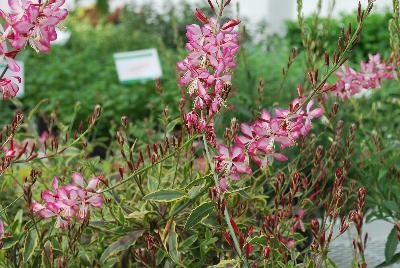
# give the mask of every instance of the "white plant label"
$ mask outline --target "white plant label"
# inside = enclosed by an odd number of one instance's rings
[[[162,77],[162,71],[158,53],[156,49],[152,48],[153,49],[148,49],[128,52],[118,53],[114,54],[114,58],[119,79],[120,83],[125,84],[130,84],[138,82],[143,82],[157,79]]]

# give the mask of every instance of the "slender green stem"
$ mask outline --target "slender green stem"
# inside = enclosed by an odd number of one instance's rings
[[[110,191],[124,184],[129,181],[136,176],[141,174],[150,169],[156,165],[170,158],[176,154],[175,150],[174,152],[173,152],[169,154],[152,164],[142,169],[138,170],[134,172],[126,178],[118,183],[104,190],[99,192],[99,194]],[[180,147],[178,149],[179,151],[186,147],[188,145],[195,139],[199,137],[200,136],[194,135],[189,139]]]
[[[240,246],[231,222],[231,217],[228,210],[226,204],[224,211],[224,216],[226,223],[227,223],[230,234],[233,240],[235,249],[240,258],[244,263],[244,267],[248,267],[247,262],[242,256],[242,254]],[[207,158],[208,162],[209,165],[213,174],[214,182],[216,187],[218,188],[219,186],[219,180],[217,172],[215,170],[215,166],[213,162],[209,151],[208,146],[206,139],[205,134],[203,134],[203,141]]]
[[[352,48],[353,48],[357,38],[359,38],[360,33],[361,33],[365,18],[365,16],[358,24],[355,32],[351,38],[347,43],[346,47],[345,48],[338,59],[336,64],[334,64],[332,68],[327,72],[320,83],[316,86],[309,96],[301,103],[293,113],[294,114],[295,114],[310,101],[313,97],[319,93],[327,81],[330,76],[344,63],[345,57],[347,57],[351,52]],[[369,2],[366,10],[368,10],[372,8],[372,2]]]
[[[6,206],[0,211],[0,215],[1,214],[7,209],[10,207],[20,199],[24,196],[22,195],[20,195],[20,196],[16,198],[16,199]]]
[[[0,79],[2,79],[7,71],[8,69],[8,65],[7,65],[2,72],[0,76]]]

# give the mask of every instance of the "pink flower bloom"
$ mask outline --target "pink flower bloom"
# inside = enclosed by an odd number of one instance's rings
[[[17,72],[21,69],[20,68],[16,62],[13,57],[16,56],[13,54],[15,54],[14,52],[10,52],[8,51],[6,42],[1,42],[0,40],[0,63],[4,60],[6,60],[8,65],[9,70],[14,71],[12,72]],[[0,23],[0,32],[2,32],[2,27]]]
[[[191,100],[194,100],[191,111],[184,115],[186,126],[189,131],[195,131],[201,133],[205,132],[209,138],[210,144],[215,145],[215,136],[213,128],[209,127],[213,125],[213,117],[221,108],[224,102],[224,98],[230,89],[232,70],[237,66],[234,57],[239,48],[238,41],[239,34],[234,31],[234,27],[241,22],[238,20],[230,20],[220,27],[220,22],[213,18],[207,18],[201,10],[197,9],[195,15],[204,25],[200,26],[195,24],[186,26],[186,34],[188,41],[186,48],[189,52],[186,58],[182,61],[177,63],[177,69],[183,73],[178,82],[181,86],[186,86]]]
[[[38,139],[39,143],[44,144],[49,137],[49,133],[47,131],[43,131],[41,135],[40,135]]]
[[[321,117],[323,113],[323,109],[321,108],[316,108],[313,110],[311,110],[312,107],[314,103],[314,100],[312,100],[307,104],[306,108],[306,112],[307,113],[303,114],[303,119],[305,119],[305,122],[300,131],[302,132],[300,133],[304,136],[308,134],[311,128],[311,123],[312,119]]]
[[[52,185],[53,191],[49,190],[42,191],[42,199],[45,204],[41,204],[35,201],[32,204],[32,211],[43,218],[51,218],[56,217],[56,226],[63,229],[68,226],[72,218],[76,217],[78,221],[82,221],[88,218],[88,214],[91,207],[96,208],[100,208],[104,202],[101,194],[97,193],[99,191],[98,187],[103,180],[99,177],[91,178],[87,184],[85,182],[83,176],[79,173],[74,173],[72,176],[73,183],[65,185],[60,187],[56,176],[53,180]]]
[[[19,90],[19,88],[18,84],[22,83],[21,82],[21,78],[17,76],[13,76],[9,78],[2,77],[4,78],[0,79],[0,89],[2,93],[3,99],[4,100],[6,100],[8,98],[12,98],[16,96]]]
[[[361,67],[359,72],[358,72],[351,68],[342,66],[340,70],[336,74],[338,79],[334,85],[325,84],[325,88],[333,92],[334,95],[341,98],[343,100],[345,100],[351,96],[369,89],[379,88],[383,79],[390,80],[396,78],[394,64],[386,64],[381,62],[380,54],[370,55],[368,62],[361,62]]]
[[[203,172],[201,173],[205,173],[207,168],[207,162],[204,156],[199,156],[201,157],[197,157],[194,161],[194,168],[198,171]]]
[[[28,42],[36,51],[47,52],[50,50],[50,42],[56,40],[57,36],[55,29],[60,22],[65,19],[68,13],[66,9],[61,8],[65,1],[66,0],[53,0],[42,3],[35,3],[29,0],[9,0],[9,5],[11,9],[10,15],[3,12],[3,18],[6,22],[7,30],[11,33],[7,35],[12,47],[16,49],[22,49]]]
[[[250,174],[251,170],[248,164],[248,158],[241,147],[236,146],[229,148],[221,144],[220,143],[217,147],[219,155],[214,157],[217,161],[216,168],[217,172],[225,171],[228,176],[233,179],[237,180],[240,178],[240,174]]]
[[[294,240],[289,240],[288,242],[287,240],[286,246],[290,249],[294,247],[296,243]]]
[[[312,100],[306,104],[306,109],[301,108],[303,98],[293,100],[290,104],[288,109],[276,108],[273,116],[265,110],[262,110],[260,117],[252,125],[245,123],[240,124],[241,133],[233,139],[236,145],[229,149],[225,146],[220,144],[217,147],[220,154],[214,157],[217,161],[217,172],[222,173],[222,177],[227,174],[238,180],[240,174],[251,172],[248,162],[249,158],[261,168],[264,169],[271,165],[274,160],[279,161],[286,161],[289,159],[283,154],[275,150],[278,145],[281,150],[287,147],[291,147],[295,145],[298,138],[307,135],[311,128],[311,123],[313,119],[321,117],[323,113],[323,108],[313,108],[314,100]],[[240,167],[246,167],[242,170]]]

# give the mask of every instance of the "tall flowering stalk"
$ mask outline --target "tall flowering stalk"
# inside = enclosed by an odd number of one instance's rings
[[[217,17],[209,18],[200,10],[196,9],[195,16],[204,26],[195,25],[195,24],[187,26],[187,31],[186,35],[188,40],[186,47],[189,52],[188,56],[182,61],[177,63],[177,69],[184,73],[182,77],[178,81],[180,85],[187,86],[187,90],[191,100],[193,100],[193,104],[191,104],[191,111],[182,115],[188,131],[202,134],[207,159],[212,171],[216,187],[219,185],[219,178],[208,146],[216,146],[216,139],[214,127],[214,117],[221,108],[231,89],[231,83],[232,69],[236,67],[236,63],[234,57],[239,48],[238,41],[239,34],[233,29],[241,22],[236,19],[231,19],[224,23],[221,20],[224,9],[230,2],[222,0],[219,4],[219,12],[215,9],[212,1],[208,1],[212,11],[214,11]],[[223,212],[237,254],[243,261],[247,268],[247,262],[242,257],[242,251],[235,233],[227,207],[224,207]],[[219,198],[224,199],[221,195]]]
[[[234,57],[239,48],[238,40],[239,34],[233,29],[241,22],[236,19],[231,19],[224,23],[221,22],[222,11],[225,4],[221,3],[221,11],[218,17],[208,18],[201,10],[197,9],[195,14],[197,19],[204,25],[191,24],[186,27],[186,34],[188,41],[185,48],[190,52],[183,61],[177,63],[177,67],[183,74],[179,80],[179,84],[186,87],[190,98],[193,102],[191,105],[191,111],[183,115],[187,129],[192,132],[206,133],[208,143],[212,145],[216,144],[213,119],[215,114],[220,110],[231,88],[231,83],[232,71],[237,65]]]

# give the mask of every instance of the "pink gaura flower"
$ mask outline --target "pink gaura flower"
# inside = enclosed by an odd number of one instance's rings
[[[303,98],[296,98],[290,104],[288,109],[276,108],[272,116],[267,110],[262,110],[259,118],[253,124],[243,123],[240,126],[241,133],[234,138],[235,145],[230,149],[221,144],[217,145],[219,153],[215,158],[217,161],[217,171],[224,176],[227,174],[234,178],[239,178],[239,174],[249,174],[251,171],[248,163],[250,159],[261,168],[264,169],[271,165],[274,161],[287,161],[288,159],[285,155],[277,151],[277,146],[281,151],[287,147],[293,147],[299,137],[307,135],[311,128],[311,123],[313,119],[321,117],[323,113],[323,109],[318,107],[313,109],[314,101],[312,98],[307,104],[303,103]],[[239,162],[239,168],[235,165]],[[245,169],[240,169],[240,167],[245,167]],[[306,106],[305,109],[301,106]]]
[[[225,170],[230,178],[237,180],[240,178],[240,174],[250,174],[251,170],[248,163],[248,158],[244,152],[243,148],[236,146],[229,148],[224,145],[220,144],[217,147],[219,155],[214,157],[217,162],[216,168],[217,172]]]
[[[361,62],[361,67],[359,72],[349,67],[342,66],[336,74],[338,79],[334,85],[326,84],[325,87],[327,90],[332,91],[335,96],[340,97],[343,101],[354,95],[365,91],[371,89],[379,88],[383,79],[390,80],[396,78],[395,68],[393,63],[388,64],[381,62],[381,58],[379,54],[375,55],[369,55],[369,59],[368,62]]]
[[[221,108],[227,93],[229,93],[232,76],[232,70],[236,67],[235,56],[239,48],[238,42],[239,34],[233,30],[240,22],[239,20],[229,20],[221,26],[219,21],[215,18],[208,18],[201,10],[197,9],[195,15],[203,25],[201,26],[194,24],[186,26],[186,34],[188,41],[186,47],[188,54],[186,58],[177,64],[177,69],[183,73],[178,82],[182,86],[187,87],[187,91],[191,100],[193,100],[193,104],[190,111],[183,116],[188,130],[207,134],[209,144],[215,146],[215,131],[207,126],[213,125],[213,117]]]
[[[18,84],[22,83],[21,82],[21,78],[17,76],[12,76],[8,78],[4,77],[1,79],[0,80],[0,89],[2,94],[3,100],[6,100],[8,98],[12,98],[16,96],[19,90],[19,88]]]
[[[314,100],[311,100],[307,105],[305,114],[302,115],[305,120],[305,122],[300,130],[302,135],[304,136],[308,134],[311,128],[311,123],[312,119],[321,117],[323,113],[323,109],[321,108],[316,108],[312,110],[312,108],[314,104]]]
[[[39,143],[44,144],[47,140],[49,138],[49,134],[48,131],[43,131],[39,137],[38,138]]]
[[[0,40],[0,64],[4,59],[7,63],[8,67],[10,71],[17,72],[21,69],[20,68],[14,59],[14,57],[16,54],[16,52],[15,51],[9,52],[7,46],[6,42],[1,42]],[[0,32],[2,31],[2,27],[0,23]]]
[[[56,218],[56,226],[63,229],[68,226],[72,218],[76,217],[77,221],[82,221],[88,218],[89,211],[91,207],[96,208],[102,207],[103,201],[102,195],[97,192],[101,191],[98,188],[100,184],[104,182],[101,177],[96,177],[89,179],[88,183],[86,184],[83,177],[80,173],[73,173],[72,178],[72,184],[70,184],[59,186],[59,181],[57,177],[53,178],[52,185],[53,190],[47,190],[43,191],[41,196],[44,203],[42,204],[38,202],[34,201],[31,208],[33,212],[38,214],[41,218]]]
[[[27,0],[9,0],[9,5],[11,10],[10,14],[6,14],[3,11],[3,18],[6,22],[7,29],[10,33],[7,36],[12,47],[16,49],[22,49],[28,42],[36,51],[47,52],[50,50],[50,42],[56,40],[57,36],[55,29],[60,22],[65,19],[68,13],[66,9],[61,8],[65,1],[66,0],[53,0],[42,3],[41,2],[37,3]]]

